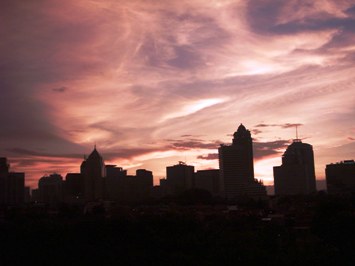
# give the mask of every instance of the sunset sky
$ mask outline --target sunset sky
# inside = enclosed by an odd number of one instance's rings
[[[165,176],[166,166],[185,161],[199,170],[218,167],[217,149],[221,143],[230,143],[234,132],[241,122],[251,131],[254,139],[255,176],[267,185],[273,185],[272,167],[281,164],[282,153],[295,136],[295,127],[298,123],[299,138],[314,146],[317,179],[324,179],[325,164],[355,158],[355,1],[339,0],[262,0],[219,1],[191,0],[147,1],[101,0],[33,0],[29,1],[5,0],[0,2],[0,157],[8,157],[12,171],[26,172],[26,183],[35,189],[39,177],[55,172],[65,176],[67,172],[78,172],[83,155],[91,152],[95,143],[105,162],[123,167],[132,175],[138,167],[153,171],[156,183]]]

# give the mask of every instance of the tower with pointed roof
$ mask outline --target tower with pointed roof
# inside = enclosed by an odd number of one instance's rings
[[[266,196],[266,191],[264,186],[254,178],[253,153],[252,137],[250,131],[246,129],[244,125],[240,124],[237,130],[233,135],[233,139],[232,144],[228,145],[224,144],[220,146],[219,151],[220,181],[220,186],[224,192],[224,196],[228,198],[234,198],[243,196],[256,197],[258,198]]]
[[[82,174],[84,178],[85,196],[86,200],[90,201],[94,200],[103,199],[103,178],[105,175],[105,167],[104,162],[102,157],[97,150],[95,145],[94,149],[91,153],[82,163],[80,169]]]
[[[292,144],[288,146],[282,157],[282,166],[276,166],[273,168],[274,174],[274,179],[275,195],[286,195],[309,194],[316,192],[316,182],[314,161],[314,157],[312,145],[302,142],[299,138],[294,139]]]

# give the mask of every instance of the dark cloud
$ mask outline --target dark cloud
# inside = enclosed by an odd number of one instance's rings
[[[23,156],[41,157],[66,158],[81,158],[82,156],[82,154],[56,154],[45,152],[37,151],[21,148],[10,148],[5,150],[13,154]]]
[[[97,34],[98,27],[95,27],[95,21],[87,20],[83,17],[77,16],[75,19],[59,15],[62,12],[66,13],[69,10],[64,5],[58,5],[58,16],[54,16],[45,12],[52,9],[50,1],[46,2],[40,1],[29,1],[25,4],[21,1],[11,1],[11,4],[6,4],[2,5],[2,20],[4,24],[3,30],[6,37],[2,42],[1,49],[2,58],[1,71],[8,79],[17,84],[23,82],[34,84],[41,82],[61,81],[75,78],[99,68],[97,61],[90,61],[82,57],[83,53],[88,53],[88,49],[84,45]],[[73,4],[72,9],[78,8]]]
[[[104,160],[125,159],[131,159],[134,157],[147,154],[152,152],[156,152],[168,150],[168,147],[161,147],[157,148],[120,148],[119,151],[109,151],[111,150],[106,151],[102,151],[101,154],[103,156]]]
[[[272,26],[276,24],[278,15],[281,11],[284,1],[280,0],[267,0],[263,1],[255,0],[249,0],[247,3],[247,18],[250,26],[255,32],[262,33],[266,33],[272,31]]]
[[[20,148],[10,148],[5,151],[12,153],[16,157],[32,157],[34,163],[42,159],[37,157],[48,158],[72,158],[74,159],[83,158],[85,154],[87,157],[92,151],[88,151],[81,153],[71,153],[73,154],[67,153],[63,154],[57,153],[51,153],[45,152],[26,149]],[[105,160],[110,160],[119,158],[124,159],[130,159],[136,156],[138,156],[153,152],[161,151],[169,149],[167,147],[161,147],[157,148],[120,148],[119,151],[108,150],[102,149],[103,150],[98,149],[99,152],[104,159]]]
[[[61,87],[57,88],[53,88],[52,91],[62,93],[66,91],[67,91],[68,88],[66,87]]]
[[[164,23],[169,25],[169,31],[164,34],[163,40],[157,39],[155,35],[149,33],[143,33],[144,37],[142,37],[143,41],[136,56],[138,60],[143,58],[144,65],[150,67],[155,67],[159,68],[172,67],[182,71],[187,71],[196,69],[204,65],[207,58],[203,53],[203,49],[220,45],[228,41],[231,37],[229,33],[218,25],[214,18],[197,13],[190,13],[188,10],[182,14],[171,11],[161,10],[160,18]],[[181,31],[186,37],[186,41],[182,42],[178,39]]]
[[[288,123],[284,124],[279,125],[283,128],[292,128],[301,126],[304,124],[298,123]]]
[[[255,127],[269,127],[278,126],[275,124],[264,124],[263,123],[255,125]]]
[[[251,131],[253,135],[257,135],[261,133],[262,133],[262,131],[258,129],[255,129],[251,130]]]
[[[261,159],[265,157],[282,153],[286,148],[290,141],[286,140],[276,140],[278,141],[264,142],[253,142],[253,148],[254,158],[257,159]]]
[[[321,31],[329,29],[340,29],[344,31],[355,31],[355,19],[351,18],[346,18],[342,19],[329,17],[330,16],[325,14],[321,14],[317,17],[307,18],[301,22],[297,21],[293,21],[288,23],[275,25],[271,30],[272,32],[280,34],[292,34],[300,32],[315,31]]]
[[[350,16],[340,18],[330,13],[317,9],[316,5],[302,1],[295,5],[294,4],[295,12],[300,12],[299,8],[303,8],[306,10],[314,10],[308,14],[304,13],[302,18],[290,20],[284,23],[280,23],[276,20],[281,16],[284,16],[283,11],[284,6],[289,5],[288,1],[276,0],[269,0],[263,1],[253,0],[249,0],[247,7],[247,18],[250,26],[253,31],[264,35],[291,35],[306,32],[320,32],[326,30],[338,30],[337,34],[334,35],[330,41],[319,48],[312,50],[316,53],[334,53],[334,50],[328,50],[334,48],[338,48],[350,46],[354,43],[354,39],[353,35],[355,30],[355,5],[343,11]],[[339,4],[339,11],[341,7]],[[307,49],[303,52],[306,53]]]
[[[189,139],[187,140],[170,140],[171,142],[172,148],[180,150],[202,149],[218,149],[218,148],[222,142],[217,140],[213,141],[207,141],[196,139]]]
[[[218,153],[210,153],[206,155],[201,155],[197,157],[197,159],[210,160],[215,160],[219,159],[219,157]]]
[[[179,136],[182,138],[196,138],[204,136],[205,135],[197,135],[186,134]]]
[[[289,144],[289,140],[276,140],[278,141],[264,142],[260,142],[254,141],[253,143],[253,147],[254,159],[261,159],[272,155],[281,154],[286,148]],[[200,159],[209,160],[214,160],[218,159],[218,153],[212,153],[205,155],[201,155],[196,158]]]
[[[52,109],[44,102],[39,99],[42,90],[51,90],[55,92],[64,92],[67,87],[60,87],[52,89],[42,85],[49,83],[76,79],[88,74],[101,71],[104,65],[96,60],[86,59],[92,56],[84,45],[97,34],[97,28],[94,21],[78,16],[71,18],[61,14],[69,11],[64,3],[56,5],[58,11],[54,15],[49,12],[54,9],[53,2],[35,1],[0,1],[0,11],[2,20],[1,35],[6,37],[2,38],[0,49],[1,58],[0,67],[0,123],[2,128],[0,134],[1,148],[12,147],[20,145],[30,147],[47,145],[51,147],[55,146],[74,149],[79,146],[65,139],[60,125],[54,125]],[[72,14],[76,13],[72,10]]]
[[[350,15],[355,16],[355,5],[351,6],[353,7],[348,8],[345,12],[346,13]]]
[[[260,123],[262,124],[258,124],[254,126],[259,128],[268,127],[275,127],[288,128],[292,128],[301,126],[304,124],[298,123],[293,123],[277,124],[268,124]]]
[[[203,60],[193,48],[189,46],[175,46],[174,50],[175,52],[175,58],[171,59],[166,62],[171,66],[184,70],[194,68],[203,65]]]
[[[40,167],[44,164],[47,164],[46,169],[42,169],[42,171],[52,172],[61,170],[65,174],[68,170],[73,168],[72,166],[77,162],[78,170],[82,160],[91,153],[91,151],[80,153],[72,154],[68,154],[50,153],[26,149],[20,148],[12,148],[5,150],[9,153],[11,153],[10,163],[16,168],[16,170],[22,171],[22,169],[26,169],[26,171],[30,171],[36,167]],[[119,159],[131,159],[134,157],[154,152],[160,151],[164,151],[164,146],[163,148],[159,147],[160,148],[122,148],[118,151],[104,150],[98,150],[101,155],[105,161],[113,161]],[[70,163],[71,159],[73,161]]]
[[[37,166],[41,167],[43,172],[48,171],[51,169],[64,169],[66,172],[69,168],[69,166],[67,166],[67,163],[63,161],[63,157],[58,157],[58,159],[54,159],[53,157],[49,157],[45,158],[46,157],[36,158],[23,158],[19,157],[15,158],[16,157],[12,158],[11,163],[16,169],[21,171],[22,168],[28,169],[28,170]],[[46,164],[46,168],[43,168],[42,164]],[[78,163],[78,170],[80,166],[80,163]]]

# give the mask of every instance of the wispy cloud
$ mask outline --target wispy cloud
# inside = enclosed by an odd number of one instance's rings
[[[210,153],[206,155],[200,155],[197,157],[198,159],[209,160],[218,160],[219,156],[218,153]]]
[[[231,139],[225,135],[233,133],[241,121],[258,137],[255,154],[259,158],[279,157],[285,139],[290,139],[288,129],[302,125],[302,136],[307,136],[317,150],[317,171],[323,175],[323,158],[328,158],[324,151],[329,147],[345,145],[352,138],[350,133],[355,113],[353,92],[355,63],[355,4],[346,0],[299,1],[257,0],[241,1],[111,1],[20,1],[0,2],[0,14],[2,18],[2,33],[0,73],[1,96],[0,101],[0,152],[14,159],[21,156],[27,159],[53,158],[52,154],[71,155],[87,153],[96,141],[108,158],[129,164],[151,167],[159,173],[161,165],[154,159],[163,156],[175,161],[184,152],[184,156],[199,157],[195,163],[205,167],[217,167],[216,160],[205,160],[221,142],[228,143]],[[270,143],[262,149],[258,142]],[[43,167],[52,169],[48,162],[43,162]],[[198,149],[203,150],[201,155],[194,155]],[[166,139],[177,140],[170,143]]]
[[[268,124],[260,123],[262,124],[258,124],[254,126],[259,128],[268,127],[275,127],[288,128],[292,128],[301,126],[304,124],[298,123],[293,123],[277,124]]]

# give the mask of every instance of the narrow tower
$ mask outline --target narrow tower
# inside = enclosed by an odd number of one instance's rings
[[[253,154],[253,150],[252,139],[250,131],[246,129],[244,125],[241,123],[237,130],[233,135],[233,140],[231,145],[221,145],[219,149],[220,180],[220,186],[224,191],[224,195],[228,198],[233,198],[243,196],[256,197],[258,198],[266,196],[266,191],[264,186],[254,179]]]
[[[84,160],[81,165],[81,173],[84,178],[85,196],[86,200],[90,201],[100,199],[103,197],[103,178],[105,175],[105,167],[104,162],[101,156],[97,150],[95,145],[94,149],[87,159]]]

